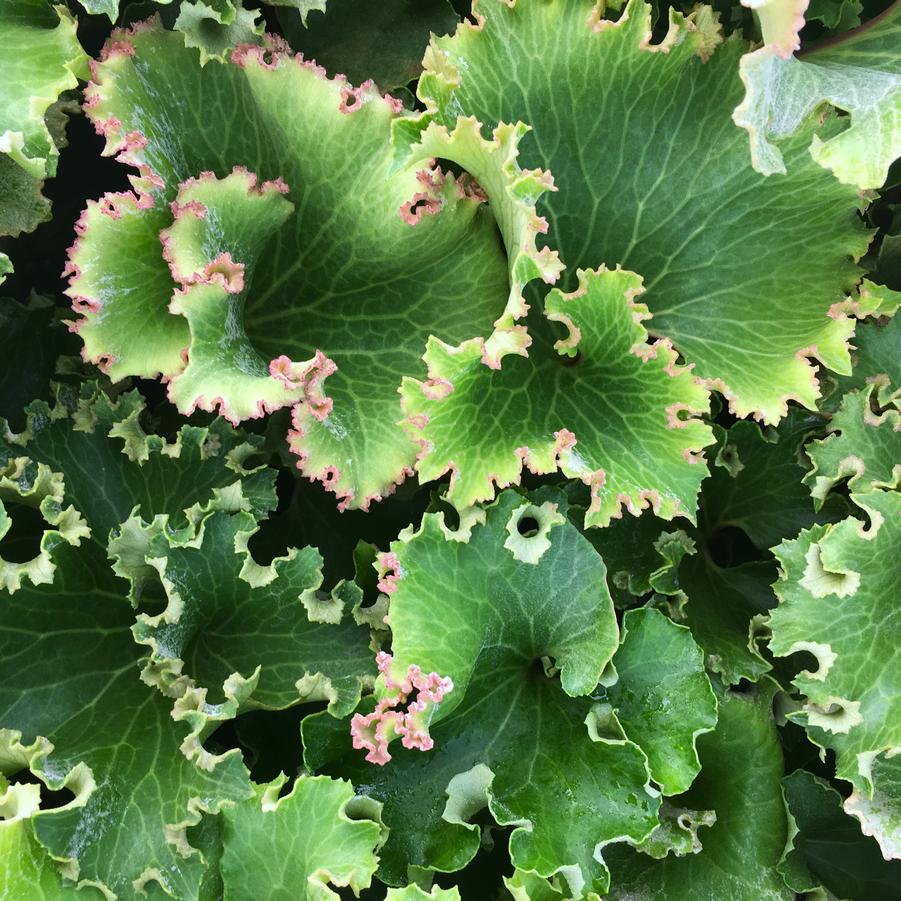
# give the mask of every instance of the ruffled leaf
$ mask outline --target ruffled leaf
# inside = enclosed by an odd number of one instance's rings
[[[317,716],[306,719],[303,729],[308,766],[352,778],[371,797],[382,802],[389,835],[382,853],[381,876],[391,885],[405,880],[407,865],[444,870],[458,870],[477,852],[479,828],[469,820],[486,805],[498,824],[517,826],[509,839],[512,864],[548,876],[560,872],[574,897],[606,888],[607,874],[596,848],[627,835],[638,842],[654,828],[658,799],[649,787],[644,753],[618,731],[608,737],[609,714],[590,697],[617,645],[617,632],[600,558],[558,511],[558,502],[504,492],[496,503],[453,533],[438,514],[426,514],[420,531],[392,545],[381,584],[389,590],[393,656],[379,658],[384,676],[377,687],[378,707],[366,703],[352,724],[355,745],[369,750],[368,759],[385,764],[377,769],[365,763],[346,730]],[[444,676],[443,695],[430,684],[404,710],[405,683],[431,670]],[[386,753],[391,731],[404,740]]]
[[[224,801],[244,798],[251,792],[238,750],[217,758],[206,752],[184,726],[172,724],[171,702],[139,680],[139,649],[131,637],[132,611],[125,601],[126,585],[111,573],[103,547],[90,540],[77,547],[56,541],[51,552],[55,569],[52,584],[25,587],[0,599],[0,755],[14,772],[25,765],[51,789],[69,788],[75,796],[71,803],[39,814],[33,822],[37,838],[77,879],[104,886],[121,897],[133,897],[133,885],[156,881],[172,896],[194,898],[203,868],[203,858],[190,850],[184,827],[197,822],[204,811],[217,812]]]
[[[219,419],[207,427],[183,425],[172,442],[145,430],[145,408],[142,396],[134,390],[111,400],[96,384],[88,383],[77,390],[61,388],[53,405],[38,401],[27,407],[27,425],[23,433],[0,436],[0,466],[22,458],[64,475],[66,495],[85,518],[94,540],[105,544],[112,530],[123,524],[135,512],[148,522],[158,515],[168,515],[175,526],[184,526],[187,507],[200,506],[214,499],[223,507],[263,514],[275,507],[274,472],[264,467],[243,465],[262,443],[258,437],[237,432]]]
[[[107,198],[89,209],[70,259],[71,285],[87,356],[107,367],[112,377],[163,374],[182,410],[217,407],[232,419],[261,414],[274,404],[297,400],[291,441],[305,475],[322,480],[347,505],[364,508],[408,474],[416,449],[400,428],[397,388],[403,375],[415,372],[427,337],[433,333],[453,342],[490,333],[509,292],[504,256],[483,191],[423,163],[420,172],[398,168],[390,133],[401,104],[378,95],[371,84],[354,89],[343,79],[327,80],[320,68],[284,52],[280,43],[237,47],[228,63],[200,66],[197,51],[185,48],[180,36],[145,24],[132,34],[116,34],[87,91],[88,113],[107,138],[107,151],[139,169],[136,197]],[[221,179],[209,200],[210,221],[222,214],[223,230],[202,262],[209,284],[197,280],[167,308],[174,286],[156,237],[174,223],[171,203],[205,171]],[[278,214],[290,213],[281,224],[269,217],[270,236],[240,247],[243,211],[227,214],[229,175],[237,165],[288,191]],[[214,361],[208,335],[219,332],[222,356]],[[172,240],[166,255],[177,256],[177,240]]]
[[[278,778],[269,784],[256,787],[253,798],[224,811],[223,846],[221,868],[225,897],[242,898],[298,899],[302,901],[323,901],[340,898],[329,886],[350,888],[356,897],[361,889],[368,887],[377,865],[375,851],[382,837],[376,809],[367,817],[361,809],[355,816],[352,808],[364,806],[355,798],[353,787],[347,782],[320,777],[299,776],[288,794],[278,797],[286,777]]]
[[[72,881],[64,882],[53,860],[35,838],[33,832],[33,817],[39,811],[40,787],[32,784],[8,784],[0,772],[0,858],[3,862],[0,872],[0,896],[7,899],[32,899],[36,901],[100,901],[104,897],[98,890],[88,887],[78,891]]]
[[[836,483],[847,478],[849,488],[857,494],[863,494],[876,489],[896,489],[901,487],[901,411],[893,405],[884,410],[873,409],[877,386],[872,383],[863,389],[846,393],[838,410],[830,422],[828,437],[807,445],[806,450],[813,463],[813,469],[805,479],[818,503],[822,503]]]
[[[425,357],[429,378],[424,382],[405,379],[402,395],[409,430],[423,445],[417,468],[422,479],[434,479],[450,469],[452,477],[447,497],[459,508],[493,497],[496,488],[519,482],[524,466],[539,474],[557,469],[590,485],[591,501],[585,517],[586,525],[605,525],[625,507],[634,514],[649,505],[663,518],[694,515],[698,488],[707,470],[695,454],[713,439],[709,428],[691,417],[707,408],[709,398],[685,368],[679,367],[668,341],[648,345],[642,321],[647,309],[632,300],[643,289],[639,276],[622,270],[580,273],[580,289],[569,296],[555,290],[546,298],[544,322],[536,314],[529,323],[533,343],[526,358],[507,356],[499,370],[485,364],[485,343],[474,339],[455,348],[431,338]],[[549,322],[562,323],[569,334],[555,342]]]
[[[751,693],[740,694],[727,690],[719,693],[719,721],[715,731],[698,739],[702,771],[690,790],[676,802],[689,809],[715,810],[716,822],[703,831],[703,848],[697,853],[679,857],[671,855],[659,860],[625,848],[612,848],[609,855],[613,878],[611,899],[730,898],[740,901],[788,901],[793,897],[776,869],[787,839],[787,820],[781,791],[782,757],[771,711],[775,683],[765,678]]]
[[[810,156],[842,182],[863,189],[878,188],[885,182],[891,163],[901,155],[901,63],[896,49],[901,38],[901,4],[895,2],[889,9],[856,30],[826,42],[796,57],[791,55],[797,47],[767,40],[767,45],[741,59],[740,72],[747,94],[734,114],[735,122],[750,133],[753,167],[767,175],[786,172],[786,163],[777,142],[802,131],[811,112],[829,105],[850,115],[849,125],[839,133],[811,139]],[[781,0],[772,0],[769,6],[779,7]]]
[[[139,614],[134,633],[136,640],[152,649],[143,677],[187,705],[186,691],[196,696],[200,715],[214,709],[217,720],[249,708],[281,709],[303,701],[328,700],[330,712],[339,717],[351,712],[359,701],[362,682],[375,678],[367,628],[355,625],[339,596],[327,597],[318,591],[322,582],[321,557],[313,547],[295,550],[263,567],[255,562],[246,545],[258,525],[252,514],[212,512],[193,530],[177,535],[165,528],[149,541],[146,558],[157,569],[168,594],[168,607],[158,615]]]
[[[792,680],[804,699],[802,710],[793,716],[803,722],[815,744],[836,750],[836,772],[869,799],[875,790],[869,772],[871,762],[879,753],[891,753],[901,746],[901,675],[894,650],[899,614],[895,598],[898,581],[897,548],[901,539],[901,493],[877,490],[850,497],[869,517],[869,525],[850,517],[834,525],[814,527],[775,549],[782,571],[775,589],[781,603],[770,615],[771,651],[779,657],[806,650],[816,658],[816,668],[804,670]]]
[[[644,276],[655,333],[669,336],[701,378],[725,393],[738,416],[753,413],[773,423],[784,415],[789,397],[812,407],[818,394],[809,355],[842,373],[850,369],[846,345],[853,324],[838,305],[859,277],[853,261],[864,253],[869,239],[855,215],[862,200],[855,189],[836,183],[806,152],[817,126],[825,139],[841,128],[835,116],[820,127],[812,118],[782,148],[789,174],[783,179],[765,179],[750,168],[742,134],[730,119],[742,89],[735,73],[744,45],[733,38],[714,51],[719,39],[714,19],[704,9],[686,18],[673,11],[668,34],[661,45],[650,45],[649,5],[633,0],[616,23],[599,18],[592,1],[510,5],[499,0],[486,0],[478,5],[479,26],[463,23],[454,37],[433,40],[418,92],[442,122],[450,123],[461,113],[475,116],[485,125],[523,120],[535,130],[522,155],[523,163],[550,168],[559,191],[545,199],[550,241],[568,267],[565,287],[572,287],[576,268],[619,264]],[[559,103],[560,84],[567,85],[567,103]]]

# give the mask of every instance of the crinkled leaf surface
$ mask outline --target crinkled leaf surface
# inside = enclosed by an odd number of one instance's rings
[[[380,825],[371,818],[348,816],[355,799],[353,786],[349,782],[321,777],[300,776],[286,795],[278,796],[284,777],[257,788],[252,798],[224,812],[223,847],[221,867],[225,899],[264,898],[274,901],[323,901],[340,897],[329,886],[348,886],[357,894],[369,884],[377,865],[375,850],[380,840]]]
[[[785,845],[787,826],[781,787],[783,763],[771,711],[775,683],[765,678],[749,693],[719,692],[719,720],[715,731],[698,739],[701,773],[690,790],[676,802],[690,809],[715,810],[717,822],[702,832],[702,849],[696,854],[657,860],[633,850],[614,848],[608,854],[613,875],[611,898],[635,900],[682,898],[733,898],[737,901],[787,901],[792,897],[776,868]]]
[[[247,539],[258,526],[252,514],[215,512],[203,519],[195,535],[173,537],[163,532],[151,540],[146,556],[155,562],[170,600],[167,609],[157,616],[139,615],[134,631],[136,640],[151,647],[149,666],[160,686],[167,690],[185,680],[193,688],[203,688],[206,704],[218,705],[231,700],[239,710],[249,707],[283,708],[302,701],[329,699],[331,712],[340,717],[353,710],[359,700],[363,679],[375,677],[367,627],[356,625],[340,599],[317,596],[322,580],[320,554],[312,547],[295,550],[266,567],[258,566],[246,549]]]
[[[830,434],[825,439],[810,443],[806,449],[814,467],[807,478],[813,497],[822,502],[832,487],[840,480],[848,478],[848,488],[859,494],[878,489],[891,489],[901,487],[901,414],[895,405],[878,412],[872,408],[878,392],[876,384],[871,384],[862,389],[847,393],[829,425]]]
[[[554,289],[545,300],[544,317],[536,313],[528,320],[532,342],[526,358],[508,355],[497,370],[483,364],[483,342],[474,339],[455,348],[431,338],[425,357],[429,378],[424,382],[406,379],[402,390],[409,431],[424,447],[416,467],[423,481],[453,471],[448,498],[460,508],[493,497],[496,487],[519,482],[524,467],[542,474],[560,467],[567,476],[579,478],[591,487],[591,502],[585,518],[586,525],[605,525],[625,507],[633,513],[649,505],[662,517],[693,516],[698,488],[707,468],[695,453],[713,440],[709,427],[691,418],[708,407],[708,398],[687,369],[677,366],[674,351],[666,341],[649,346],[641,320],[648,310],[631,299],[642,290],[640,277],[621,269],[580,272],[580,289],[569,296]],[[563,324],[568,333],[556,341],[551,322]]]
[[[53,405],[37,401],[27,408],[27,429],[18,435],[0,436],[0,464],[21,456],[65,474],[66,496],[85,517],[95,540],[105,544],[112,530],[123,524],[134,511],[149,522],[156,515],[169,515],[173,525],[184,525],[184,512],[189,506],[204,504],[214,498],[261,515],[275,506],[272,470],[260,467],[243,467],[242,462],[258,448],[259,439],[236,431],[219,419],[207,427],[184,425],[173,443],[144,429],[144,398],[135,390],[112,400],[94,383],[86,383],[78,389],[60,388]]]
[[[771,651],[780,657],[804,650],[816,656],[817,668],[802,671],[793,681],[805,700],[801,718],[814,742],[837,751],[837,775],[852,782],[860,792],[873,793],[867,765],[877,753],[901,747],[901,676],[894,650],[898,611],[895,599],[898,580],[897,549],[901,536],[901,492],[875,491],[851,497],[868,516],[869,525],[850,517],[834,525],[816,526],[775,549],[783,571],[775,588],[781,603],[770,615]]]
[[[858,824],[842,811],[840,795],[824,781],[803,770],[799,770],[783,779],[783,788],[788,809],[797,831],[791,838],[791,846],[779,867],[790,887],[799,892],[810,892],[822,886],[840,898],[871,897],[894,899],[901,897],[900,863],[888,863],[883,859],[875,842],[861,834]]]
[[[753,166],[763,174],[786,173],[786,164],[776,143],[799,130],[812,111],[826,104],[850,114],[850,123],[839,134],[813,139],[809,149],[813,159],[845,183],[864,189],[878,188],[885,182],[890,165],[901,153],[901,63],[897,50],[901,35],[901,3],[894,2],[886,11],[855,30],[823,43],[798,56],[783,57],[774,46],[766,46],[744,57],[739,65],[747,94],[735,113],[735,122],[750,133]]]
[[[848,372],[847,338],[853,325],[843,314],[826,315],[858,278],[852,259],[862,255],[869,241],[855,214],[861,201],[856,189],[840,184],[812,160],[807,151],[815,124],[812,120],[781,146],[788,175],[768,180],[750,168],[745,137],[730,117],[742,94],[736,66],[745,46],[733,38],[714,51],[718,38],[710,16],[703,11],[687,22],[676,12],[662,53],[647,45],[649,6],[632,0],[617,23],[597,19],[591,2],[523,2],[511,7],[500,0],[486,0],[477,7],[485,22],[478,29],[464,22],[453,37],[434,40],[419,91],[441,119],[453,121],[459,113],[475,115],[484,125],[522,120],[535,129],[523,148],[523,164],[548,167],[559,189],[541,204],[550,224],[549,239],[569,268],[564,284],[571,287],[577,267],[621,265],[644,276],[653,332],[669,336],[700,376],[721,388],[740,416],[753,412],[772,422],[784,415],[789,396],[811,407],[818,393],[807,355],[814,355],[831,368]],[[834,117],[821,128],[825,138],[840,128]],[[560,84],[567,85],[567,103],[559,102]]]
[[[427,513],[420,531],[392,547],[400,574],[389,607],[395,673],[412,663],[453,677],[455,687],[436,710],[430,729],[435,748],[425,753],[392,745],[393,760],[380,768],[364,763],[361,752],[352,750],[347,726],[315,716],[303,722],[306,761],[312,768],[351,778],[367,795],[382,802],[389,835],[381,854],[381,875],[390,885],[405,881],[408,864],[447,871],[462,868],[479,846],[478,827],[466,821],[485,805],[500,824],[518,826],[509,838],[513,865],[548,876],[561,871],[575,896],[607,888],[606,868],[595,854],[596,846],[628,835],[638,842],[653,829],[659,800],[648,793],[645,756],[634,743],[597,734],[596,702],[589,696],[616,647],[617,632],[600,558],[548,500],[540,505],[512,492],[504,492],[468,536],[446,532],[441,517]],[[533,537],[520,536],[517,523],[534,518],[538,527]],[[560,677],[548,675],[541,659],[551,657]]]
[[[86,210],[81,237],[71,255],[71,294],[85,317],[80,327],[88,357],[104,364],[115,379],[130,374],[172,376],[174,392],[187,357],[223,355],[221,368],[208,367],[209,380],[195,385],[191,404],[182,398],[183,409],[219,407],[235,420],[304,397],[304,381],[270,376],[269,361],[287,356],[320,387],[331,366],[315,352],[321,350],[338,368],[324,383],[331,405],[296,408],[294,445],[307,475],[322,479],[348,503],[363,507],[401,478],[415,457],[415,447],[400,429],[397,390],[402,374],[416,373],[427,336],[433,333],[451,341],[488,334],[507,303],[508,282],[505,259],[491,213],[466,183],[435,174],[419,178],[412,168],[395,172],[390,130],[398,105],[367,88],[356,89],[280,52],[244,47],[230,63],[200,66],[197,51],[185,48],[180,37],[153,26],[120,38],[96,70],[97,85],[88,90],[90,116],[107,135],[108,151],[141,168],[149,195],[110,198]],[[269,237],[242,248],[240,230],[224,227],[208,245],[203,272],[182,274],[190,288],[179,303],[188,320],[166,310],[175,284],[160,253],[158,233],[174,221],[166,202],[176,199],[180,184],[209,170],[222,179],[240,165],[287,192],[288,215],[281,226],[272,222]],[[221,190],[205,207],[206,222],[239,223],[254,220],[252,196],[237,199]],[[418,209],[414,226],[399,211],[419,193],[432,215]],[[217,326],[227,315],[230,327],[224,336]],[[213,260],[231,254],[225,270]],[[256,391],[262,381],[276,397]],[[227,127],[239,115],[241,128]]]
[[[194,898],[203,867],[201,856],[182,857],[175,843],[180,825],[194,822],[203,810],[216,811],[224,799],[239,799],[250,793],[246,773],[236,750],[217,760],[203,753],[196,742],[188,743],[192,760],[180,748],[190,730],[171,721],[171,702],[139,679],[140,649],[131,638],[132,611],[126,600],[126,585],[112,574],[102,545],[87,539],[78,548],[58,540],[52,552],[56,568],[51,585],[23,585],[15,594],[3,596],[0,606],[0,727],[3,731],[4,756],[8,761],[18,735],[26,746],[40,737],[51,742],[28,753],[12,754],[12,771],[26,764],[51,788],[71,787],[77,799],[66,806],[41,813],[33,819],[36,837],[57,858],[75,862],[81,879],[102,884],[122,898],[135,898],[134,880],[155,879],[174,897]]]

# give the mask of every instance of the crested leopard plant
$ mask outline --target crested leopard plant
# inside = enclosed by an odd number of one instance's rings
[[[276,0],[244,6],[237,0],[4,0],[0,5],[0,256],[0,481],[0,899],[438,899],[752,901],[901,898],[901,314],[901,4],[863,0],[746,0],[705,5],[579,0]]]

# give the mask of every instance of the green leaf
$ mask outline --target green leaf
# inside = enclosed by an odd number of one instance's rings
[[[115,39],[87,91],[89,115],[107,137],[107,151],[140,169],[139,197],[109,197],[87,209],[80,238],[70,255],[70,293],[83,316],[79,327],[87,357],[104,365],[112,377],[165,375],[183,412],[217,407],[237,419],[228,393],[247,371],[262,378],[269,391],[293,391],[287,399],[303,400],[295,409],[292,445],[307,476],[320,479],[347,505],[364,508],[409,473],[417,449],[400,428],[397,389],[404,374],[415,373],[429,334],[453,341],[490,334],[507,301],[509,284],[502,246],[483,195],[468,178],[457,179],[417,162],[423,172],[398,167],[390,136],[400,103],[339,79],[328,81],[317,67],[292,59],[277,45],[238,48],[229,63],[200,66],[197,51],[184,48],[182,39],[153,25]],[[222,180],[208,209],[227,226],[204,260],[204,277],[176,300],[180,315],[167,310],[175,285],[160,252],[158,234],[174,222],[167,201],[176,201],[180,185],[208,170],[225,182],[236,164],[289,190],[280,214],[290,213],[281,226],[269,217],[272,233],[258,257],[242,259],[237,228],[255,205],[227,210]],[[219,328],[224,354],[216,370],[205,346],[196,348],[190,334]],[[181,394],[176,387],[198,354],[210,379]],[[246,269],[241,289],[211,262],[225,251]],[[271,397],[252,397],[247,389],[241,408],[261,416]],[[220,329],[227,310],[233,314],[225,337]],[[251,358],[239,354],[238,346],[254,350]]]
[[[22,457],[6,462],[0,473],[0,537],[3,541],[3,550],[0,559],[0,589],[13,594],[25,584],[39,586],[53,582],[56,567],[53,558],[53,548],[63,542],[77,547],[91,533],[80,513],[66,501],[63,476],[52,472],[43,464],[35,465]],[[20,530],[15,527],[22,518],[26,520],[26,529]],[[34,530],[35,517],[41,525]]]
[[[837,751],[837,774],[870,797],[873,789],[867,766],[875,755],[901,746],[901,674],[893,647],[899,614],[894,598],[899,577],[896,552],[901,536],[901,493],[876,491],[850,497],[869,516],[869,526],[854,517],[829,526],[816,526],[774,549],[781,565],[780,581],[774,586],[781,603],[770,615],[770,651],[779,657],[806,650],[816,658],[817,668],[803,671],[792,681],[804,697],[803,709],[795,717],[804,723],[813,742]]]
[[[385,674],[384,696],[392,694],[388,681],[402,682],[411,664],[452,679],[453,689],[434,713],[435,720],[445,717],[465,699],[470,678],[481,656],[510,628],[522,635],[506,651],[517,657],[552,658],[563,690],[572,697],[592,693],[618,646],[618,629],[605,582],[605,567],[593,548],[559,512],[562,496],[539,503],[507,490],[486,510],[474,510],[470,521],[456,533],[447,528],[442,514],[425,513],[419,531],[406,530],[381,560],[384,571],[380,585],[389,595],[388,624],[392,632],[392,660]],[[442,631],[435,629],[435,614],[441,614]]]
[[[313,547],[294,550],[265,567],[254,562],[246,543],[258,526],[252,514],[212,512],[186,534],[174,535],[170,529],[161,530],[149,543],[146,557],[158,571],[168,595],[168,607],[158,615],[139,614],[134,629],[135,639],[152,650],[142,677],[187,705],[186,694],[196,696],[200,713],[214,707],[217,720],[253,708],[281,709],[304,701],[328,700],[331,714],[344,717],[358,704],[362,684],[375,678],[367,628],[354,624],[340,597],[321,595],[321,557]]]
[[[861,390],[852,391],[845,395],[838,410],[829,424],[829,435],[822,440],[809,443],[806,449],[814,467],[805,479],[815,500],[821,505],[835,484],[847,477],[849,489],[858,494],[862,494],[879,489],[901,488],[901,412],[895,405],[878,412],[872,409],[877,386],[871,383]]]
[[[895,752],[895,756],[875,755],[864,759],[865,775],[871,787],[870,791],[855,790],[844,802],[844,810],[858,819],[862,830],[865,835],[874,837],[879,844],[885,859],[901,859],[901,760]],[[898,872],[901,865],[895,864],[894,869],[895,886],[899,885]]]
[[[186,523],[185,509],[192,506],[196,509],[214,499],[220,506],[261,514],[275,507],[276,500],[273,488],[274,472],[264,467],[242,465],[259,449],[261,439],[236,431],[219,419],[207,427],[183,425],[172,442],[145,430],[146,418],[143,397],[135,390],[111,400],[95,383],[87,383],[79,389],[59,388],[53,406],[37,401],[27,408],[27,429],[19,435],[0,436],[0,465],[22,456],[64,475],[66,495],[84,516],[95,541],[105,544],[110,534],[135,512],[149,522],[157,515],[167,515],[178,528]]]
[[[0,773],[0,858],[3,862],[0,872],[0,896],[11,901],[26,901],[99,901],[103,897],[99,891],[89,888],[76,892],[75,885],[70,881],[64,883],[53,860],[35,839],[32,828],[32,819],[39,808],[40,790],[36,784],[8,784]]]
[[[279,22],[292,47],[309,59],[314,59],[330,73],[344,73],[355,84],[370,78],[386,91],[401,87],[420,76],[423,52],[432,32],[440,34],[452,30],[460,20],[448,0],[388,0],[374,5],[366,0],[331,0],[325,16],[308,17],[304,28],[299,11],[279,11]]]
[[[312,715],[303,722],[307,766],[352,779],[367,795],[382,802],[389,837],[382,851],[380,876],[391,886],[405,881],[408,865],[441,871],[460,870],[479,849],[479,828],[469,820],[486,805],[498,824],[516,826],[509,839],[512,865],[546,876],[560,873],[573,897],[607,889],[608,875],[597,848],[625,837],[639,842],[654,828],[659,799],[649,786],[645,754],[618,730],[607,711],[590,696],[616,647],[617,631],[600,557],[556,509],[562,495],[543,501],[505,492],[484,513],[478,512],[456,532],[450,531],[439,514],[425,514],[420,531],[392,545],[381,584],[390,590],[389,619],[394,657],[381,655],[380,706],[365,702],[352,724],[355,745],[368,748],[370,761],[389,760],[380,725],[387,725],[393,713],[404,744],[384,766],[372,768],[352,746],[347,726]],[[453,680],[453,687],[437,705],[420,695],[421,706],[391,712],[405,696],[398,684],[431,669]]]
[[[9,236],[16,237],[21,234],[33,231],[38,225],[49,220],[51,216],[50,210],[51,204],[41,193],[42,181],[31,176],[9,156],[0,155],[0,236]]]
[[[0,69],[4,76],[4,90],[0,96],[0,153],[8,155],[32,178],[38,180],[55,175],[58,151],[44,119],[45,114],[62,92],[78,87],[78,79],[87,77],[87,57],[76,39],[76,21],[63,5],[51,7],[42,0],[7,0],[0,10],[0,24],[4,38],[0,45]]]
[[[36,399],[49,399],[51,380],[54,376],[59,358],[64,354],[77,354],[77,343],[58,318],[58,310],[48,298],[32,295],[25,305],[8,298],[0,298],[0,415],[6,422],[8,427],[18,431],[26,426],[25,406]]]
[[[729,898],[741,901],[787,901],[792,897],[776,869],[786,842],[787,824],[781,789],[783,762],[770,707],[777,685],[765,678],[749,693],[736,693],[729,690],[719,692],[719,721],[715,732],[701,736],[698,743],[702,767],[699,778],[678,803],[688,809],[715,810],[717,821],[702,833],[703,847],[698,853],[656,860],[637,851],[615,848],[609,854],[613,885],[609,898],[635,901],[676,898]]]
[[[877,400],[881,406],[886,406],[901,395],[901,318],[896,315],[884,322],[868,321],[858,325],[854,340],[856,347],[853,357],[854,367],[851,376],[835,378],[836,388],[823,405],[824,409],[833,409],[848,390],[863,388],[872,381],[877,385]]]
[[[199,49],[201,66],[211,60],[225,62],[230,51],[240,44],[261,44],[265,24],[257,21],[260,17],[259,10],[249,10],[240,5],[236,9],[229,3],[225,4],[226,10],[217,9],[215,5],[199,0],[195,2],[186,1],[181,3],[174,28],[184,34],[186,47]]]
[[[665,795],[677,795],[687,790],[700,770],[695,743],[700,735],[712,731],[716,724],[716,699],[704,670],[703,654],[687,628],[675,624],[656,609],[642,609],[627,612],[624,617],[622,643],[613,658],[613,665],[619,680],[606,690],[606,696],[626,736],[642,748],[647,756],[650,773]]]
[[[708,408],[708,397],[686,368],[678,366],[670,343],[645,344],[647,309],[632,300],[642,289],[641,278],[625,270],[580,272],[580,289],[569,296],[554,289],[545,300],[544,318],[534,314],[529,323],[532,344],[526,357],[506,356],[499,370],[485,364],[484,342],[475,339],[454,348],[432,337],[425,355],[429,376],[425,382],[406,379],[401,392],[409,430],[424,446],[417,467],[422,480],[437,478],[450,469],[453,475],[447,498],[459,508],[493,497],[496,488],[519,482],[524,466],[536,473],[552,472],[559,467],[567,476],[580,479],[591,487],[591,501],[585,517],[586,525],[605,525],[625,507],[634,514],[649,505],[663,518],[694,515],[698,488],[708,470],[696,453],[713,439],[709,428],[692,417]],[[568,333],[555,342],[551,323],[561,323]]]
[[[351,888],[356,896],[362,888],[368,887],[377,865],[376,849],[381,837],[377,810],[354,810],[363,807],[350,783],[321,777],[300,776],[287,795],[278,796],[287,778],[281,777],[268,784],[256,787],[253,798],[223,812],[223,850],[221,867],[225,898],[265,898],[274,901],[321,901],[340,898],[328,885]]]
[[[841,182],[864,189],[880,187],[886,179],[891,163],[901,155],[901,63],[896,50],[901,34],[901,3],[897,3],[859,28],[811,49],[798,57],[780,54],[777,47],[767,46],[745,56],[739,65],[747,96],[735,111],[735,122],[750,133],[753,166],[763,174],[786,173],[786,163],[776,142],[804,132],[804,124],[811,112],[827,104],[850,115],[850,124],[838,133],[811,139],[810,156],[819,164],[834,173]]]
[[[839,898],[872,897],[895,899],[901,897],[900,883],[901,863],[887,863],[882,859],[876,844],[861,833],[856,823],[841,810],[841,796],[824,781],[801,769],[783,779],[783,790],[793,826],[785,857],[779,867],[790,887],[797,892],[813,892],[822,886]]]
[[[238,750],[217,758],[204,750],[186,728],[171,721],[171,702],[139,679],[139,648],[131,638],[132,611],[125,600],[126,586],[111,573],[103,547],[90,540],[76,548],[48,533],[54,567],[52,585],[26,586],[0,600],[0,756],[8,773],[26,766],[54,791],[66,787],[76,795],[69,804],[39,813],[33,820],[37,839],[79,879],[102,885],[122,898],[136,898],[134,883],[159,882],[172,896],[194,899],[204,864],[200,855],[190,853],[183,831],[206,811],[215,813],[225,801],[247,797],[250,787]]]
[[[433,901],[460,901],[460,894],[457,888],[444,889],[434,885],[429,892],[414,884],[402,888],[389,888],[386,895],[386,901],[426,901],[426,899],[433,899]]]
[[[816,127],[826,139],[841,127],[834,115],[821,128],[813,118],[782,147],[789,173],[782,179],[766,179],[749,167],[746,138],[730,119],[742,91],[735,73],[745,45],[734,37],[713,52],[720,34],[708,9],[685,18],[674,10],[662,50],[650,45],[649,5],[631,0],[617,24],[600,18],[591,0],[510,6],[499,0],[479,4],[480,26],[462,23],[454,37],[433,39],[418,92],[440,121],[451,122],[460,114],[475,115],[484,125],[522,120],[535,129],[522,151],[523,164],[548,167],[559,190],[541,204],[549,222],[549,240],[568,267],[563,287],[574,287],[576,268],[620,265],[644,277],[654,333],[667,335],[704,381],[722,391],[739,417],[754,412],[771,423],[785,415],[789,397],[812,408],[818,393],[809,355],[841,373],[850,370],[846,341],[853,328],[841,305],[860,274],[851,260],[864,254],[869,240],[856,215],[862,199],[856,189],[838,184],[806,152]],[[566,84],[567,102],[560,103],[561,84]]]

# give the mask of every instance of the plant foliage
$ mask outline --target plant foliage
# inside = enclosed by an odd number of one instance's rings
[[[752,0],[706,4],[558,0],[5,0],[0,1],[0,282],[0,562],[0,899],[395,899],[673,899],[686,901],[901,898],[901,564],[901,1]]]

